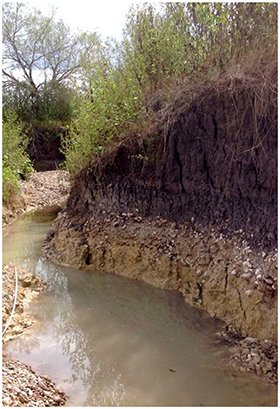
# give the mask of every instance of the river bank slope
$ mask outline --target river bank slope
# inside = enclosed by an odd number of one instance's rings
[[[188,84],[181,84],[173,89],[174,97],[166,106],[158,96],[153,123],[146,132],[131,135],[112,150],[91,163],[76,176],[65,210],[61,212],[44,244],[44,253],[53,260],[62,264],[123,275],[167,289],[177,289],[189,303],[224,321],[227,329],[247,344],[235,358],[248,363],[247,368],[275,382],[276,360],[274,353],[271,365],[261,369],[263,357],[247,349],[248,343],[264,343],[274,350],[277,339],[277,98],[277,69],[274,61],[258,71],[243,70],[229,73],[202,87],[193,88]]]

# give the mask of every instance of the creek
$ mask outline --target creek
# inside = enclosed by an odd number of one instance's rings
[[[54,215],[42,211],[28,214],[14,223],[3,237],[3,262],[20,266],[47,282],[46,290],[28,306],[27,312],[35,319],[35,324],[22,336],[6,344],[4,350],[12,356],[32,366],[38,373],[48,376],[70,396],[65,406],[79,407],[90,406],[276,406],[276,391],[254,375],[227,369],[222,364],[227,352],[226,347],[216,342],[218,338],[216,333],[222,329],[222,323],[209,317],[206,313],[189,306],[177,292],[157,289],[147,284],[111,274],[94,273],[56,265],[39,255],[43,240],[50,227]]]

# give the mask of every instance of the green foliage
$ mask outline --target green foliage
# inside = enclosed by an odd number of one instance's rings
[[[75,103],[75,92],[69,87],[56,81],[50,81],[35,93],[31,92],[29,87],[22,83],[6,91],[3,96],[3,101],[5,102],[4,111],[9,110],[7,111],[13,110],[15,113],[22,121],[30,126],[36,126],[39,124],[52,124],[63,125],[69,123],[73,114]]]
[[[269,47],[270,51],[276,55],[277,49],[277,3],[167,3],[163,4],[145,3],[141,5],[132,6],[128,16],[125,33],[124,48],[124,58],[128,63],[140,86],[152,93],[172,80],[179,80],[187,76],[194,79],[198,79],[216,70],[224,70],[231,64],[240,62],[245,54],[253,49],[257,52],[260,48]]]
[[[63,138],[63,151],[66,157],[66,165],[71,173],[75,173],[82,169],[90,158],[105,150],[114,143],[124,138],[127,133],[134,127],[143,114],[143,108],[141,98],[141,90],[135,80],[122,72],[121,67],[109,67],[109,61],[107,67],[101,67],[97,64],[90,78],[90,87],[87,93],[80,98],[80,104],[76,113],[76,117],[72,123],[70,134]]]
[[[95,33],[86,33],[72,35],[68,27],[61,21],[56,21],[53,16],[45,17],[37,10],[32,11],[19,3],[5,3],[3,7],[3,64],[4,84],[3,95],[4,109],[11,109],[30,127],[53,125],[69,127],[69,133],[62,138],[62,149],[66,157],[66,166],[74,175],[94,156],[98,155],[141,127],[160,107],[151,102],[156,100],[155,96],[161,94],[166,100],[174,95],[171,90],[187,79],[189,83],[194,84],[225,71],[242,62],[248,52],[258,54],[264,49],[269,50],[270,55],[277,56],[277,3],[232,3],[228,2],[206,3],[170,2],[166,3],[144,3],[132,5],[128,14],[123,39],[120,43],[104,41]],[[39,70],[42,74],[41,79],[35,77]],[[22,77],[15,77],[18,70],[22,73]]]
[[[43,16],[40,10],[32,9],[25,3],[3,3],[2,12],[2,39],[3,43],[2,47],[3,99],[6,109],[14,111],[22,121],[26,121],[29,125],[55,122],[59,125],[69,123],[72,113],[73,107],[72,103],[75,98],[75,92],[70,87],[71,80],[77,73],[80,67],[80,61],[85,52],[82,37],[78,34],[72,34],[69,27],[61,21],[57,21],[54,17],[54,12],[48,17]]]
[[[51,81],[45,85],[44,91],[41,96],[41,99],[39,109],[41,109],[41,122],[46,123],[50,120],[53,122],[64,124],[69,123],[72,117],[74,108],[75,94],[70,88],[56,81]]]
[[[4,205],[8,205],[11,204],[16,195],[18,194],[19,190],[19,186],[18,179],[14,173],[13,174],[12,170],[7,167],[3,166],[2,169],[2,201]]]
[[[2,195],[4,203],[7,204],[11,201],[18,191],[18,182],[21,176],[25,178],[29,177],[33,170],[32,165],[30,160],[25,152],[25,147],[27,142],[27,138],[22,132],[22,125],[17,121],[13,115],[8,115],[3,119],[2,128]]]
[[[73,174],[79,171],[91,157],[98,154],[123,138],[148,115],[151,115],[151,106],[149,102],[158,91],[186,78],[196,82],[214,73],[218,73],[241,61],[249,50],[269,47],[271,53],[277,53],[277,5],[273,3],[145,3],[131,6],[127,19],[122,44],[104,44],[94,35],[84,35],[83,40],[87,46],[82,63],[80,80],[82,94],[76,114],[76,118],[72,123],[70,135],[63,140],[63,150],[67,159],[67,166]]]

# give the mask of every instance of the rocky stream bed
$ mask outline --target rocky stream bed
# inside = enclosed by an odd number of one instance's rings
[[[55,384],[46,376],[42,376],[36,373],[30,366],[3,353],[2,358],[2,406],[19,407],[32,407],[37,406],[42,407],[61,406],[65,404],[67,397],[65,393],[57,388]],[[25,308],[45,287],[45,283],[28,272],[16,266],[2,264],[2,329],[3,333],[2,340],[3,345],[10,340],[20,336],[34,323],[32,318],[26,313]],[[29,181],[20,182],[23,195],[10,209],[3,208],[3,235],[7,232],[14,219],[27,211],[55,205],[60,208],[65,200],[69,189],[69,176],[67,172],[61,171],[34,173]],[[18,276],[18,290],[14,313],[7,328],[5,327],[11,316],[13,308],[15,289],[15,268]]]

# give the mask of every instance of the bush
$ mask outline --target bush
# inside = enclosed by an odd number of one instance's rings
[[[33,167],[29,158],[25,151],[27,141],[27,137],[23,134],[21,125],[17,120],[14,115],[10,114],[3,119],[2,128],[2,172],[3,170],[2,179],[2,195],[3,203],[9,204],[18,192],[19,191],[18,182],[21,177],[27,179],[33,171]]]
[[[118,70],[115,68],[109,72],[94,79],[94,85],[90,93],[80,98],[80,105],[76,112],[76,117],[72,122],[69,134],[62,138],[62,150],[66,157],[66,166],[70,173],[75,174],[79,172],[87,163],[91,158],[96,156],[124,138],[127,133],[132,129],[143,116],[144,112],[141,100],[141,90],[129,76],[123,78]]]
[[[19,191],[19,186],[18,179],[14,173],[7,167],[3,166],[2,169],[2,202],[4,205],[8,205],[12,203],[14,198],[16,197]]]

